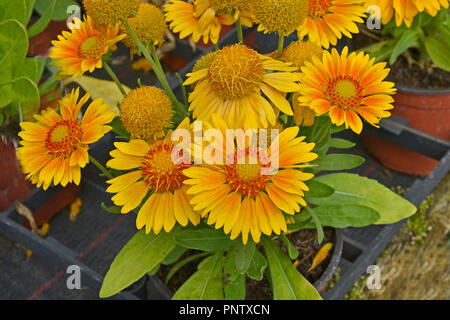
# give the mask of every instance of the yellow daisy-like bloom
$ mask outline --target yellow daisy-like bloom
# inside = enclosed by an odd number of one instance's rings
[[[274,109],[270,102],[283,112],[289,115],[293,114],[290,104],[285,97],[285,93],[299,91],[299,86],[296,82],[300,80],[300,73],[292,72],[297,69],[289,64],[264,56],[245,46],[236,44],[224,48],[217,52],[207,68],[201,70],[188,75],[188,80],[183,84],[188,85],[199,81],[189,98],[190,105],[189,109],[197,119],[208,121],[213,114],[217,114],[225,119],[229,125],[235,128],[267,128],[268,122],[273,125],[277,121]]]
[[[165,138],[150,144],[143,140],[132,140],[128,142],[115,142],[116,149],[110,153],[113,159],[108,162],[107,166],[114,169],[131,171],[108,181],[109,185],[107,192],[116,193],[112,198],[115,205],[122,206],[121,213],[128,213],[138,207],[150,191],[151,194],[139,210],[136,222],[137,229],[146,228],[146,234],[153,230],[156,235],[163,229],[168,232],[174,227],[177,221],[180,225],[185,226],[190,222],[196,226],[200,221],[200,216],[189,203],[191,197],[186,193],[187,187],[182,184],[187,177],[182,172],[190,166],[184,163],[190,163],[191,159],[190,155],[179,155],[189,159],[180,158],[180,163],[172,161],[172,153],[177,153],[175,142],[171,141],[171,131]],[[189,119],[185,119],[178,127],[189,130]]]
[[[142,3],[139,8],[135,17],[128,18],[129,25],[137,36],[145,45],[154,44],[155,46],[159,46],[163,44],[166,30],[166,25],[163,11],[154,5],[149,3]],[[122,31],[128,35],[123,41],[124,44],[131,49],[132,53],[136,51],[140,53],[135,42],[128,34],[128,33],[124,27]]]
[[[318,116],[328,113],[333,123],[339,126],[345,123],[346,127],[350,127],[356,133],[361,133],[363,125],[359,115],[375,127],[381,118],[385,118],[390,116],[389,110],[393,108],[394,99],[390,96],[397,92],[392,82],[383,81],[389,73],[385,62],[374,64],[375,58],[371,59],[361,51],[358,55],[354,52],[348,55],[348,48],[344,47],[341,57],[334,48],[331,53],[325,51],[321,61],[315,56],[312,63],[307,62],[302,69],[303,75],[301,82],[301,95],[298,100],[301,105],[313,108]]]
[[[310,40],[328,49],[330,44],[337,45],[337,40],[344,36],[351,38],[353,33],[358,33],[359,29],[355,22],[361,23],[365,22],[361,19],[365,16],[366,7],[363,5],[365,0],[308,0],[309,6],[309,14],[302,25],[298,30],[298,37],[303,38],[306,34]]]
[[[235,14],[240,17],[243,25],[250,27],[253,25],[254,15],[252,6],[252,2],[248,0],[209,0],[212,7],[218,11],[223,11],[230,14]]]
[[[96,99],[88,107],[81,121],[77,118],[81,108],[88,100],[90,96],[86,94],[78,103],[79,89],[73,91],[60,101],[60,116],[55,110],[50,108],[38,115],[33,115],[38,122],[23,122],[19,125],[24,129],[18,135],[23,139],[17,153],[24,172],[31,181],[39,187],[43,186],[46,191],[53,181],[54,185],[60,184],[64,186],[72,182],[79,185],[81,177],[80,168],[84,168],[89,161],[88,151],[89,145],[99,140],[113,128],[106,125],[114,119],[115,113],[109,110],[109,106],[103,103],[103,99]]]
[[[141,3],[140,0],[83,0],[83,4],[86,11],[87,15],[91,16],[94,22],[104,26],[108,26],[115,25],[122,22],[122,20],[127,19],[135,14],[132,13],[137,11]]]
[[[307,206],[304,197],[304,192],[309,190],[304,181],[313,178],[313,174],[301,172],[300,168],[311,166],[305,163],[315,160],[318,156],[311,151],[316,144],[303,142],[306,137],[297,137],[299,127],[290,127],[280,132],[266,153],[261,150],[253,152],[248,148],[244,150],[234,150],[234,164],[230,164],[210,166],[195,166],[182,171],[188,178],[184,183],[189,186],[187,193],[192,195],[191,203],[195,210],[202,211],[202,216],[208,216],[207,223],[218,229],[223,227],[225,234],[230,234],[230,238],[234,239],[241,235],[243,243],[247,244],[249,232],[255,242],[260,242],[261,233],[271,236],[272,232],[277,234],[287,231],[286,221],[283,212],[292,215],[300,211],[300,206]],[[214,127],[220,130],[227,127],[222,119],[213,117],[212,122]],[[279,162],[278,168],[272,168],[271,154],[278,156]],[[246,163],[238,164],[244,158]],[[256,160],[253,164],[250,159]]]
[[[220,12],[211,5],[210,0],[194,0],[190,3],[179,0],[171,0],[168,4],[164,5],[164,9],[166,13],[166,21],[170,23],[170,27],[174,33],[179,33],[179,38],[182,39],[191,35],[194,41],[197,42],[202,38],[205,45],[210,41],[214,44],[218,42],[222,25],[232,25],[236,20],[225,13]]]
[[[165,136],[165,130],[172,126],[171,120],[174,114],[171,101],[164,91],[156,87],[148,86],[144,86],[131,91],[124,100],[121,105],[121,120],[125,129],[131,134],[132,138],[137,139],[152,140],[157,138],[161,138]]]
[[[297,30],[303,23],[308,13],[308,0],[268,0],[264,1],[254,0],[251,2],[253,6],[252,8],[255,16],[255,21],[258,25],[258,31],[262,31],[265,33],[272,32],[276,32],[286,36]]]
[[[83,22],[77,18],[74,19],[74,23],[70,25],[71,32],[64,31],[58,36],[58,40],[52,41],[53,47],[50,52],[49,57],[55,60],[51,63],[59,68],[62,76],[71,76],[74,78],[82,75],[87,71],[92,72],[97,68],[102,68],[102,57],[109,51],[114,51],[116,48],[116,43],[124,38],[126,35],[119,35],[119,28],[117,24],[114,28],[106,28],[105,33],[100,32],[93,27],[91,18],[88,16]]]
[[[376,0],[378,1],[370,0],[366,2],[367,7],[374,5],[380,7],[381,21],[384,24],[389,23],[394,15],[395,14],[396,25],[400,26],[404,21],[407,27],[410,27],[416,15],[420,12],[426,12],[432,16],[436,16],[437,13],[442,7],[447,8],[449,7],[449,0]]]
[[[280,60],[287,62],[291,62],[295,67],[300,68],[304,66],[307,61],[311,62],[314,56],[320,58],[322,57],[324,50],[319,46],[315,44],[310,41],[303,41],[299,40],[292,43],[286,48],[283,51]],[[298,103],[298,98],[300,94],[298,92],[293,95],[292,106],[294,114],[294,120],[297,125],[308,126],[312,126],[315,121],[315,111],[307,106],[303,106]]]

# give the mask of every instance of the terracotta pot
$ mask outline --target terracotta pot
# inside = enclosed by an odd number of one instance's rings
[[[10,207],[15,201],[22,201],[28,198],[31,194],[32,188],[28,182],[26,182],[25,178],[21,171],[19,164],[16,157],[16,149],[8,138],[0,137],[0,212],[4,211]]]
[[[434,90],[403,88],[399,87],[398,93],[394,97],[395,101],[394,105],[393,114],[410,120],[409,126],[443,139],[450,140],[450,90]],[[437,165],[438,161],[368,134],[363,134],[363,141],[369,152],[379,159],[381,163],[387,167],[403,173],[419,175],[428,175]]]
[[[51,41],[56,40],[57,36],[61,34],[63,30],[68,31],[66,21],[51,21],[45,30],[36,36],[29,39],[29,47],[28,54],[35,56],[47,56],[49,50],[52,46]],[[32,21],[29,26],[36,22]]]

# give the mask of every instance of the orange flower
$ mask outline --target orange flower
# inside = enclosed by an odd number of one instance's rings
[[[97,68],[102,68],[102,58],[109,50],[114,51],[116,48],[116,43],[126,37],[126,35],[118,35],[119,31],[119,25],[113,28],[107,27],[104,33],[99,31],[94,28],[90,17],[88,15],[84,22],[75,17],[74,23],[70,25],[71,32],[63,31],[62,35],[58,35],[58,40],[52,41],[53,47],[49,55],[54,60],[53,64],[58,67],[62,76],[71,76],[74,78],[82,75],[87,71],[92,72]]]
[[[341,57],[334,48],[331,53],[325,51],[321,61],[315,56],[312,63],[308,62],[302,68],[303,76],[301,80],[301,94],[298,101],[301,105],[313,108],[318,116],[328,113],[333,123],[339,126],[345,123],[346,127],[350,127],[355,132],[359,134],[362,130],[363,125],[359,115],[375,127],[381,118],[385,118],[390,116],[389,110],[393,108],[392,104],[393,100],[392,96],[395,92],[394,83],[383,81],[388,74],[390,69],[385,68],[386,62],[374,64],[375,58],[371,59],[361,51],[358,55],[354,52],[348,55],[348,48],[344,47]]]
[[[24,172],[31,181],[39,187],[48,188],[53,181],[54,185],[60,184],[64,186],[71,182],[79,185],[81,177],[80,168],[84,168],[89,161],[88,149],[89,145],[99,140],[113,128],[104,124],[111,122],[115,116],[114,112],[108,110],[109,106],[103,103],[103,99],[96,99],[88,107],[81,121],[78,120],[78,114],[81,108],[89,100],[89,94],[85,95],[78,103],[79,89],[73,91],[60,101],[60,115],[54,110],[50,108],[35,117],[38,122],[23,122],[19,125],[24,129],[18,135],[24,140],[20,142],[22,146],[18,148],[18,157]]]
[[[337,45],[337,39],[340,39],[343,35],[350,38],[352,37],[351,33],[359,33],[358,27],[355,22],[364,23],[362,17],[365,17],[366,7],[363,6],[365,0],[308,0],[309,4],[309,12],[308,16],[298,30],[298,37],[303,38],[306,34],[311,41],[329,49],[330,44]]]

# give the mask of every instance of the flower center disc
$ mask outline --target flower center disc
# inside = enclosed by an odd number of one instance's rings
[[[209,66],[209,79],[212,85],[214,92],[224,99],[242,98],[258,90],[263,78],[265,72],[259,54],[255,51],[242,45],[235,45],[226,47],[216,53]]]
[[[353,109],[361,104],[360,103],[363,96],[362,93],[362,89],[356,81],[349,77],[342,77],[342,76],[336,79],[335,79],[329,83],[327,90],[327,95],[330,100],[336,105],[346,110]]]
[[[100,36],[93,36],[88,38],[81,44],[80,53],[81,51],[81,56],[86,59],[94,59],[101,55],[104,47],[104,39]]]
[[[331,0],[309,0],[309,15],[313,16],[314,17],[323,17],[327,11],[327,10],[331,5]]]
[[[62,155],[68,157],[74,150],[76,146],[80,143],[82,135],[82,131],[80,126],[78,122],[68,120],[64,120],[59,122],[50,129],[47,135],[47,138],[45,142],[46,146],[49,151],[53,156],[58,157]]]
[[[236,160],[237,156],[235,156],[235,164],[227,165],[225,165],[225,170],[227,182],[228,182],[233,190],[238,191],[244,196],[256,197],[258,193],[262,191],[265,187],[266,182],[269,180],[270,176],[261,174],[263,168],[271,166],[268,164],[263,165],[259,163],[254,164],[248,163],[248,157],[246,157],[246,164],[236,164],[238,162]],[[248,149],[246,153],[248,154]]]
[[[173,162],[172,157],[173,144],[164,142],[156,142],[152,147],[145,157],[142,168],[144,179],[148,186],[156,192],[162,192],[173,191],[181,187],[186,177],[181,172],[189,166],[183,163],[177,164]]]

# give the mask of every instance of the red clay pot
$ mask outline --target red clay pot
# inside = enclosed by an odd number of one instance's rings
[[[52,47],[52,41],[57,39],[57,36],[61,34],[63,30],[67,31],[68,29],[65,21],[51,21],[45,30],[36,36],[29,39],[29,47],[28,54],[35,56],[47,56],[50,48]],[[36,22],[32,21],[29,26]]]
[[[434,90],[403,88],[400,87],[397,94],[394,97],[395,101],[394,105],[393,114],[410,120],[409,126],[446,140],[450,140],[450,90]],[[428,175],[437,165],[438,161],[415,152],[401,147],[368,134],[363,134],[363,141],[368,150],[387,167],[403,173],[419,175]]]

